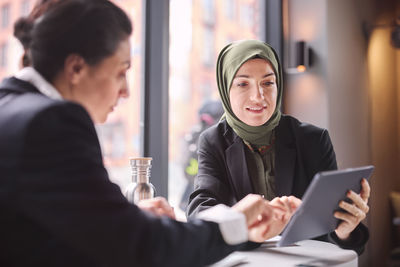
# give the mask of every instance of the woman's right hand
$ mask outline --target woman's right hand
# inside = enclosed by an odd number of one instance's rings
[[[172,219],[176,219],[174,211],[175,210],[171,207],[166,199],[162,197],[156,197],[154,198],[142,200],[138,203],[138,207],[143,210],[152,213],[152,214],[160,217],[162,216],[166,216],[171,218]]]
[[[271,200],[270,204],[273,206],[278,207],[280,207],[286,210],[288,213],[287,215],[291,217],[293,214],[301,204],[302,202],[302,200],[294,196],[284,196],[280,197],[277,197]]]
[[[274,214],[269,222],[269,228],[266,233],[266,239],[274,237],[280,234],[286,226],[290,220],[292,216],[302,202],[301,200],[293,196],[284,196],[280,197],[277,197],[270,201],[269,204],[272,207]]]
[[[235,205],[231,208],[243,213],[246,217],[248,228],[248,236],[250,241],[257,242],[262,242],[279,234],[284,228],[301,201],[294,197],[286,197],[276,198],[269,202],[261,197],[260,195],[249,194]]]

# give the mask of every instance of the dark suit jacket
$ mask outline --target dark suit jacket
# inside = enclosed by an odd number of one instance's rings
[[[232,129],[224,119],[218,124],[203,132],[199,139],[198,150],[199,169],[195,182],[195,189],[190,198],[187,212],[189,217],[200,211],[220,203],[232,206],[248,194],[255,192],[252,185],[245,156],[246,147],[242,140]],[[303,123],[290,116],[283,115],[275,131],[275,151],[276,155],[275,162],[275,186],[277,196],[293,195],[301,199],[313,177],[317,172],[337,169],[336,159],[332,144],[327,130]],[[329,235],[318,238],[335,243],[345,248],[351,248],[361,253],[368,238],[368,229],[361,223],[352,234],[351,242],[341,242],[333,232]]]
[[[117,186],[109,181],[107,173],[103,165],[101,152],[95,129],[91,119],[83,107],[73,102],[53,100],[40,94],[31,84],[14,78],[4,80],[0,88],[0,266],[195,266],[200,266],[217,260],[231,252],[235,248],[224,243],[217,224],[199,220],[183,223],[165,218],[157,218],[128,203]]]

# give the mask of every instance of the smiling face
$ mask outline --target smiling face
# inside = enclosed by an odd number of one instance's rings
[[[246,61],[238,70],[232,82],[229,94],[231,107],[233,112],[239,120],[251,126],[260,126],[266,123],[271,117],[275,110],[278,92],[277,91],[276,76],[270,63],[263,59],[257,58]]]
[[[129,91],[126,78],[126,73],[130,66],[130,47],[129,38],[120,42],[115,52],[111,56],[107,57],[93,67],[85,63],[80,64],[79,60],[73,59],[72,68],[79,69],[79,71],[74,71],[71,80],[73,84],[72,89],[63,96],[68,99],[73,100],[83,105],[87,110],[95,123],[102,123],[106,121],[108,114],[114,110],[118,102],[119,98],[125,98],[129,97]]]

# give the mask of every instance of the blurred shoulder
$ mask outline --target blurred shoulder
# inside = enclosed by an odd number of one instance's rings
[[[0,110],[2,115],[0,122],[6,123],[10,121],[17,123],[28,123],[38,117],[45,115],[51,115],[62,114],[70,116],[76,115],[84,119],[88,119],[89,115],[83,107],[77,103],[69,101],[52,99],[42,94],[30,83],[12,77],[2,81],[0,88]]]
[[[221,146],[226,146],[230,144],[237,138],[239,138],[228,124],[225,119],[221,120],[221,121],[202,132],[200,136],[200,141],[206,141],[212,145]]]

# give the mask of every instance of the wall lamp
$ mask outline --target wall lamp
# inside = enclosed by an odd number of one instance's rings
[[[310,47],[308,47],[306,42],[304,41],[299,41],[295,43],[295,60],[294,65],[298,73],[299,72],[304,72],[311,67],[312,63],[312,51]]]
[[[287,67],[285,68],[285,72],[289,74],[298,74],[303,73],[310,69],[310,68],[313,64],[314,53],[312,49],[308,45],[305,41],[304,42],[303,40],[292,43],[288,52],[288,56]]]

